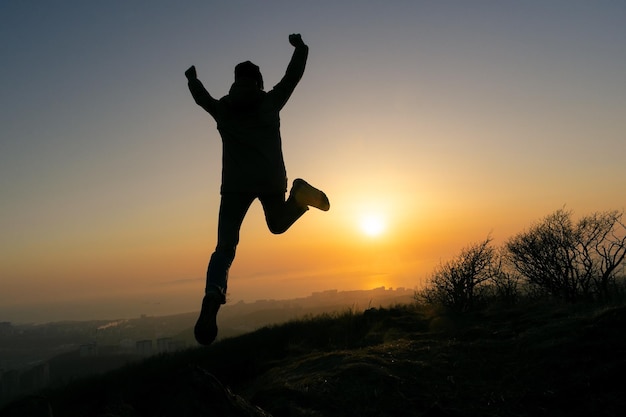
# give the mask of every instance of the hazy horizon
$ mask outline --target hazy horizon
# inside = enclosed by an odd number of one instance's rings
[[[284,235],[274,237],[267,229],[259,202],[254,203],[243,225],[237,256],[230,273],[229,290],[231,301],[293,298],[328,289],[350,290],[420,286],[438,262],[454,256],[462,247],[491,235],[497,245],[563,206],[578,215],[626,208],[626,118],[626,2],[550,1],[431,1],[208,2],[6,2],[0,3],[0,46],[4,62],[0,69],[0,321],[25,322],[21,317],[64,317],[70,320],[101,312],[199,310],[208,259],[215,246],[221,167],[221,143],[213,120],[192,101],[183,72],[193,64],[207,89],[217,98],[229,92],[235,64],[249,59],[260,66],[268,90],[282,77],[292,52],[287,36],[299,32],[311,49],[305,75],[281,114],[283,147],[289,180],[301,177],[328,193],[330,212],[310,211]]]
[[[106,300],[100,300],[96,303],[91,300],[77,300],[67,303],[52,303],[40,305],[26,306],[12,310],[0,307],[0,322],[9,322],[13,325],[35,325],[58,322],[85,321],[108,321],[136,319],[144,316],[149,317],[171,316],[180,314],[197,313],[199,308],[196,303],[188,304],[189,293],[187,296],[177,296],[165,299],[161,302],[154,302],[150,296],[138,297],[117,297]],[[242,302],[248,304],[267,301],[277,302],[307,299],[316,295],[323,296],[335,292],[339,295],[348,296],[355,293],[380,291],[382,287],[355,290],[345,289],[341,290],[329,289],[287,297],[270,296],[253,299],[229,299],[226,306],[234,306]],[[385,297],[400,295],[414,290],[410,288],[397,287],[399,288],[384,288]],[[374,299],[374,305],[350,305],[346,307],[361,309],[378,306]],[[12,317],[20,320],[11,320]]]

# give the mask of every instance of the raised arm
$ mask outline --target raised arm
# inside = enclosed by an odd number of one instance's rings
[[[218,101],[211,96],[197,77],[195,66],[191,66],[190,68],[185,71],[185,75],[188,81],[188,87],[196,103],[213,116]]]
[[[307,61],[309,48],[303,41],[300,34],[291,34],[289,37],[289,42],[295,48],[285,74],[279,83],[274,87],[272,91],[276,96],[278,102],[281,108],[282,108],[289,98],[303,75]]]

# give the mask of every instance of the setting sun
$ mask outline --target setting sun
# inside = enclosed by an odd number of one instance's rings
[[[381,215],[373,214],[368,214],[361,217],[359,225],[361,230],[367,235],[373,237],[379,236],[384,232],[386,227],[386,223],[384,219]]]

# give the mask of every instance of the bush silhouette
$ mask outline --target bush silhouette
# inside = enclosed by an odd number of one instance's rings
[[[585,216],[575,223],[572,219],[572,212],[561,209],[551,214],[525,232],[519,234],[508,241],[506,245],[512,265],[520,273],[533,285],[540,287],[552,295],[570,302],[591,298],[609,299],[616,283],[618,268],[623,262],[626,256],[626,228],[621,221],[622,213],[615,211],[596,213]]]

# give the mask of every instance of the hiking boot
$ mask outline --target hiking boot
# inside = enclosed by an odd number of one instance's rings
[[[194,334],[196,339],[199,344],[206,346],[210,345],[215,340],[218,330],[216,320],[218,311],[222,303],[220,295],[216,293],[209,292],[203,297],[201,312],[194,328]]]
[[[299,178],[294,180],[292,187],[291,194],[299,205],[305,207],[312,206],[324,211],[328,211],[330,207],[329,201],[325,193],[315,188],[302,179]]]

